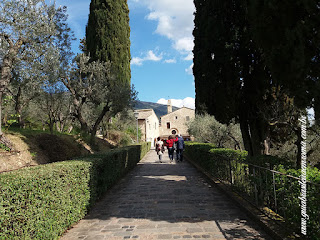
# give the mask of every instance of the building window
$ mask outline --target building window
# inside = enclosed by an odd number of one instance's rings
[[[178,116],[175,116],[176,121],[178,118]]]
[[[167,122],[167,129],[170,129],[170,122]]]
[[[186,116],[186,121],[190,121],[190,117],[188,116]]]

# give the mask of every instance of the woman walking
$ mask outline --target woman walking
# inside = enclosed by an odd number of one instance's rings
[[[178,140],[177,136],[176,138],[174,138],[170,135],[167,141],[166,142],[168,150],[169,160],[170,158],[170,163],[174,162],[173,161],[174,149],[173,144],[174,146],[174,143],[178,141]]]
[[[155,147],[156,145],[156,149],[155,149],[159,158],[159,162],[162,163],[162,155],[165,150],[164,148],[164,144],[162,140],[161,141],[160,137],[158,137],[157,140]]]

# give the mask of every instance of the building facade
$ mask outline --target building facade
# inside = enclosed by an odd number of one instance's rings
[[[166,138],[170,135],[174,134],[181,134],[183,138],[189,138],[189,140],[191,136],[189,135],[188,130],[187,123],[195,118],[195,111],[196,110],[185,107],[183,107],[177,110],[172,112],[172,107],[171,102],[172,101],[168,100],[168,107],[167,105],[168,112],[167,114],[160,117],[160,135],[162,138]]]
[[[182,137],[186,139],[192,139],[192,136],[189,135],[188,130],[187,123],[195,118],[195,110],[190,108],[184,107],[172,112],[172,107],[171,102],[172,101],[168,100],[167,110],[167,114],[160,117],[160,122],[153,109],[140,109],[135,111],[139,113],[138,118],[138,125],[141,131],[141,141],[151,142],[151,146],[154,147],[155,139],[160,136],[163,139],[167,139],[171,135],[181,134]]]
[[[154,139],[160,136],[159,121],[159,120],[155,113],[153,109],[140,109],[135,111],[139,113],[138,118],[138,125],[141,131],[141,141],[151,142],[151,146],[154,147]]]

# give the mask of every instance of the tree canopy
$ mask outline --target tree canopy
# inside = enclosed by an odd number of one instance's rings
[[[129,11],[127,1],[119,0],[92,0],[90,4],[90,12],[88,22],[86,29],[86,48],[87,54],[89,54],[92,61],[100,60],[102,62],[106,62],[110,61],[112,65],[112,69],[118,81],[130,84],[131,79],[130,64],[131,57],[130,52],[130,38],[129,15]]]
[[[12,1],[5,0],[0,3],[0,57],[0,120],[2,120],[1,113],[1,105],[2,95],[8,90],[8,86],[12,77],[13,69],[29,69],[37,72],[28,71],[26,75],[31,76],[31,80],[35,76],[43,81],[46,76],[38,73],[45,68],[50,68],[58,59],[58,52],[55,43],[58,32],[57,25],[64,13],[56,8],[54,4],[48,5],[45,0],[38,0],[22,1],[16,0]],[[60,11],[60,17],[56,15]],[[19,72],[22,74],[23,70]],[[0,132],[1,135],[1,127]]]
[[[196,6],[194,35],[195,39],[194,56],[194,69],[196,92],[196,108],[198,113],[207,112],[215,116],[218,121],[227,123],[234,118],[240,123],[244,144],[250,155],[268,154],[272,133],[279,130],[280,126],[287,127],[291,123],[296,122],[299,115],[299,109],[303,110],[307,107],[313,105],[314,89],[317,77],[315,73],[316,58],[319,54],[319,34],[315,28],[319,19],[315,15],[320,11],[316,3],[312,1],[300,1],[293,3],[286,1],[280,3],[272,0],[250,1],[238,1],[234,0],[220,1],[193,0]]]

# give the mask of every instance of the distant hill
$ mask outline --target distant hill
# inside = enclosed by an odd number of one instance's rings
[[[167,114],[167,105],[160,104],[156,103],[140,101],[137,101],[134,107],[134,109],[153,109],[158,118],[160,118],[162,116]],[[180,108],[172,106],[172,111],[175,111],[179,109]]]

